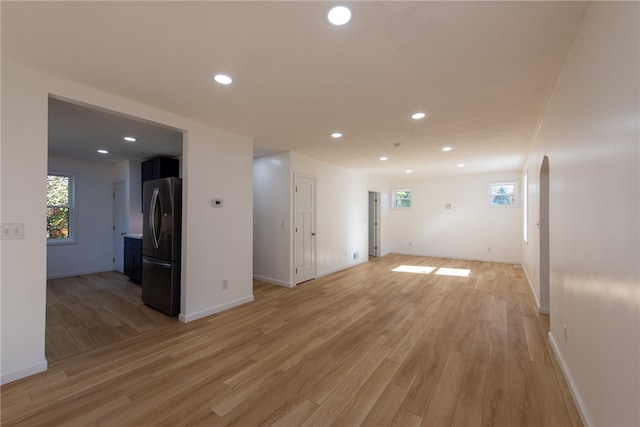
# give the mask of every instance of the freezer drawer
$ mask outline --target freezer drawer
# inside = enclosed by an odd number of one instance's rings
[[[180,262],[168,262],[143,256],[142,263],[142,300],[145,304],[171,316],[177,315],[180,310]]]

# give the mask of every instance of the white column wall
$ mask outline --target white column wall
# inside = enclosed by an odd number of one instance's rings
[[[550,299],[551,339],[586,425],[640,426],[640,254],[640,167],[639,152],[640,130],[640,33],[639,26],[640,6],[639,2],[596,2],[591,4],[554,89],[525,165],[531,185],[530,204],[529,245],[524,245],[524,263],[530,279],[539,276],[539,236],[535,226],[539,204],[539,172],[544,154],[548,156],[550,168]],[[540,295],[539,280],[532,280],[532,288]],[[563,335],[566,324],[567,338]]]
[[[24,240],[2,240],[1,283],[2,306],[0,315],[1,339],[0,358],[1,382],[4,383],[47,369],[47,362],[44,355],[45,336],[46,272],[46,216],[47,136],[47,93],[45,84],[38,76],[24,70],[10,69],[4,60],[2,64],[1,86],[2,118],[1,128],[2,149],[0,173],[2,177],[2,222],[24,224]]]

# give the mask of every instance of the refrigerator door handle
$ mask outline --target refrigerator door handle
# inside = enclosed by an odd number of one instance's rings
[[[151,232],[153,247],[157,250],[159,246],[158,238],[157,234],[155,221],[157,202],[159,191],[158,187],[156,187],[153,192],[150,204],[149,221]]]
[[[163,262],[152,261],[146,258],[143,258],[143,262],[144,264],[148,264],[158,266],[160,267],[171,268],[172,264],[171,263]]]

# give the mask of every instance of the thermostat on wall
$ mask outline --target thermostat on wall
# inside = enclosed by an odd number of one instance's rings
[[[211,206],[214,207],[222,207],[223,205],[223,200],[221,199],[212,199],[211,202]]]

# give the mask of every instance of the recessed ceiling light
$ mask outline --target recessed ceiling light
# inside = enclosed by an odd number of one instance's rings
[[[108,150],[102,149],[98,149],[97,152],[101,154],[108,154],[109,152]]]
[[[453,150],[452,149],[452,147],[448,146],[444,147],[443,146],[442,151],[444,151],[445,152]]]
[[[381,156],[379,160],[381,161],[385,161],[389,159],[385,156]]]
[[[415,120],[418,120],[423,118],[427,116],[426,115],[424,112],[416,112],[411,115],[411,118]]]
[[[134,137],[126,136],[128,137],[124,137],[124,140],[130,142],[136,142],[136,138]]]
[[[233,80],[232,79],[230,76],[223,74],[217,74],[214,76],[214,80],[218,83],[223,85],[227,85],[231,84]]]
[[[465,164],[463,163],[461,163],[456,166],[460,168],[461,168],[465,166]]]
[[[336,6],[329,10],[327,14],[327,18],[330,23],[336,26],[340,26],[346,24],[351,20],[352,14],[350,9],[344,6]]]
[[[338,132],[333,132],[330,137],[337,138],[335,139],[340,138],[343,136],[342,133]]]
[[[413,171],[410,169],[408,169],[404,172],[408,173],[412,173]]]

